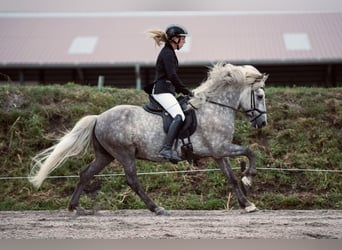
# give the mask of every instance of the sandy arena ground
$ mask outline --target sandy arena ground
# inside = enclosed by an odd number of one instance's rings
[[[147,210],[133,210],[99,211],[92,215],[78,216],[65,210],[56,211],[0,211],[0,239],[130,239],[256,239],[342,239],[342,210],[263,210],[249,214],[239,210],[226,211],[222,210],[208,211],[170,210],[171,216],[157,216]]]

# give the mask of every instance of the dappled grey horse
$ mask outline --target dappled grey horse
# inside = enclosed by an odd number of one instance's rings
[[[69,204],[69,210],[79,209],[79,199],[86,184],[107,165],[115,159],[122,164],[128,184],[142,200],[150,211],[154,212],[158,215],[167,215],[168,213],[165,209],[156,205],[149,197],[142,187],[137,177],[136,159],[142,159],[157,162],[166,161],[158,156],[165,135],[160,117],[147,112],[141,106],[125,105],[118,105],[98,115],[92,115],[86,116],[79,120],[73,129],[62,137],[58,143],[36,155],[33,159],[29,180],[37,189],[49,174],[58,167],[68,158],[82,153],[92,141],[95,158],[80,174],[80,178]],[[255,156],[251,149],[241,146],[232,144],[235,116],[238,111],[243,112],[249,120],[253,127],[258,128],[265,126],[267,122],[264,87],[267,75],[261,73],[251,65],[237,66],[230,64],[218,63],[210,69],[207,80],[193,90],[194,96],[190,100],[190,107],[196,109],[197,123],[197,129],[191,137],[194,155],[201,158],[210,157],[216,161],[225,176],[232,184],[240,206],[249,212],[257,210],[256,206],[246,198],[239,185],[237,179],[232,171],[228,157],[235,156],[246,156],[250,163],[243,173],[242,182],[246,185],[251,185],[252,177],[256,175]],[[181,151],[179,144],[177,151]]]

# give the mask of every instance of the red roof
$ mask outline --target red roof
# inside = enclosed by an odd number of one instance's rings
[[[325,12],[338,11],[342,11],[342,2],[338,0],[288,0],[284,1],[266,0],[200,0],[174,0],[170,1],[154,0],[93,0],[60,0],[56,1],[38,0],[1,0],[0,12],[88,12],[111,12],[134,11],[234,11],[284,11],[299,11],[303,12],[308,11]]]
[[[56,12],[42,13],[22,12],[0,13],[0,66],[4,67],[19,66],[53,66],[78,65],[82,66],[127,65],[139,64],[148,65],[154,64],[159,48],[155,47],[152,39],[148,38],[144,32],[149,28],[158,27],[163,28],[172,23],[179,23],[186,27],[191,35],[188,41],[188,51],[177,53],[181,64],[206,64],[217,61],[226,61],[238,63],[272,63],[305,62],[342,62],[342,56],[342,13],[296,12],[202,12],[186,12]],[[6,4],[4,8],[10,8]]]

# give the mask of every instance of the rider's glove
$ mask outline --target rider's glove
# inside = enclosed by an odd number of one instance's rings
[[[189,89],[185,88],[183,88],[183,90],[182,88],[180,92],[184,95],[193,96],[193,94]]]

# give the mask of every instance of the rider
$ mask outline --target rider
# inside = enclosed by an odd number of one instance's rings
[[[157,29],[147,31],[155,41],[156,45],[160,46],[164,43],[164,46],[160,52],[157,59],[156,64],[155,78],[153,84],[147,86],[143,89],[149,94],[152,94],[153,98],[172,116],[173,120],[170,126],[163,146],[159,153],[159,156],[174,161],[181,161],[182,159],[172,149],[173,143],[177,136],[179,130],[185,120],[185,116],[175,96],[177,92],[182,94],[192,96],[192,92],[185,86],[178,76],[177,72],[178,68],[178,60],[175,51],[181,49],[185,43],[185,40],[188,33],[184,28],[178,25],[172,25],[167,27],[165,31]]]

